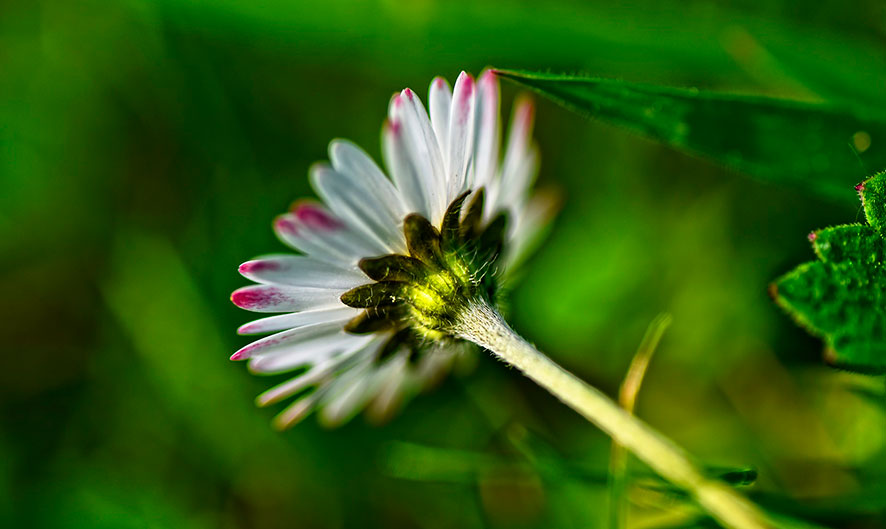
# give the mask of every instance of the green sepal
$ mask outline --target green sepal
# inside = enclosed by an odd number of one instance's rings
[[[476,240],[476,244],[477,254],[476,259],[483,265],[487,266],[495,261],[498,257],[503,249],[507,223],[507,217],[506,213],[500,213],[486,226]]]
[[[376,258],[366,258],[361,260],[358,265],[361,270],[370,278],[376,281],[385,281],[404,282],[415,281],[423,277],[426,272],[426,267],[422,262],[413,257],[396,254],[391,254]]]
[[[442,246],[443,250],[447,252],[451,251],[457,247],[460,237],[459,237],[461,221],[461,213],[463,204],[470,193],[470,190],[456,198],[450,205],[445,213],[441,226],[441,232]]]
[[[386,281],[362,285],[354,288],[342,294],[340,299],[345,305],[356,308],[364,308],[377,307],[385,305],[391,305],[402,302],[408,301],[408,291],[409,287],[407,283]]]
[[[437,230],[429,221],[420,215],[416,214],[412,214],[407,216],[404,222],[404,233],[409,253],[414,257],[428,264],[433,264],[440,268],[445,266],[442,254],[440,233]]]
[[[480,188],[474,195],[469,205],[466,213],[460,227],[460,237],[464,240],[469,241],[474,239],[479,233],[483,215],[485,196],[485,188]]]

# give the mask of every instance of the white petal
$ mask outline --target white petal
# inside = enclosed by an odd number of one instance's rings
[[[448,203],[448,184],[443,164],[439,143],[430,121],[428,114],[418,96],[411,90],[407,88],[400,93],[403,103],[399,117],[405,130],[404,134],[413,156],[420,167],[424,167],[422,173],[425,196],[428,201],[432,223],[437,223],[442,220],[443,213]]]
[[[491,198],[489,194],[497,192],[491,185],[496,175],[498,161],[500,142],[499,109],[499,85],[495,74],[487,70],[480,78],[478,82],[477,107],[476,114],[477,125],[475,141],[475,161],[473,165],[473,178],[472,187],[484,187],[487,191],[487,201]]]
[[[511,230],[504,260],[505,270],[510,273],[518,268],[522,261],[542,238],[548,227],[559,205],[559,200],[554,196],[536,193],[526,205],[519,209],[519,213],[514,216],[516,221]]]
[[[253,359],[262,356],[269,356],[283,352],[287,352],[299,347],[303,344],[314,340],[336,335],[343,333],[344,321],[326,321],[296,328],[292,328],[255,341],[239,349],[231,358],[235,360]]]
[[[531,142],[531,136],[534,114],[534,108],[532,102],[527,99],[522,99],[515,104],[512,118],[508,143],[501,172],[501,192],[497,198],[497,204],[499,208],[506,208],[510,205],[523,201],[528,194],[528,191],[537,170],[537,153]]]
[[[387,361],[391,366],[380,385],[380,389],[373,399],[367,410],[367,414],[379,422],[388,420],[399,408],[407,394],[411,393],[408,355],[400,354]]]
[[[448,145],[449,137],[449,128],[450,112],[452,97],[452,91],[447,81],[441,77],[436,77],[432,82],[429,89],[429,106],[431,123],[439,144],[442,157],[445,163],[448,163],[449,157],[449,149]],[[448,175],[448,165],[446,168]]]
[[[368,243],[372,244],[376,253],[393,253],[398,251],[403,239],[402,231],[397,228],[399,220],[392,217],[386,207],[380,205],[374,196],[345,176],[326,165],[318,164],[311,168],[310,178],[314,188],[336,215],[351,227],[366,237]]]
[[[376,338],[372,343],[359,353],[364,360],[343,373],[326,388],[324,394],[321,398],[319,417],[325,426],[336,426],[345,422],[366,405],[377,392],[389,369],[383,366],[379,367],[375,362],[373,357],[376,349],[383,342],[383,338]]]
[[[378,249],[362,235],[343,223],[324,208],[313,203],[300,203],[292,212],[279,216],[274,223],[276,234],[287,244],[315,258],[338,266],[347,268],[355,266],[361,258],[378,255]]]
[[[417,213],[429,217],[429,203],[425,194],[422,171],[422,167],[418,165],[412,155],[408,145],[410,140],[401,122],[393,118],[383,129],[383,150],[387,166],[408,213]],[[392,107],[396,105],[403,105],[398,94],[392,103]]]
[[[461,193],[471,183],[467,181],[467,173],[473,154],[472,150],[474,138],[475,81],[463,71],[459,76],[455,84],[449,124],[449,159],[448,166],[450,183],[449,196],[452,200]]]
[[[238,306],[247,310],[258,312],[287,312],[330,308],[342,306],[340,297],[344,290],[307,287],[294,287],[271,285],[253,285],[237,289],[231,296],[232,301]]]
[[[312,367],[303,373],[260,394],[256,399],[256,404],[261,407],[267,406],[276,403],[297,393],[309,387],[316,385],[326,378],[340,363],[337,359],[333,359]]]
[[[238,329],[238,334],[244,335],[265,333],[302,327],[319,323],[336,321],[345,322],[359,315],[361,310],[350,307],[341,306],[335,308],[306,311],[277,315],[249,322]]]
[[[249,366],[250,370],[257,373],[282,373],[305,365],[322,363],[337,355],[347,355],[362,347],[374,337],[370,335],[351,335],[339,330],[340,332],[318,335],[302,341],[292,342],[269,354],[265,353],[251,360]]]
[[[307,256],[289,255],[275,255],[249,261],[239,266],[239,272],[245,277],[259,283],[324,288],[336,288],[349,289],[368,282],[366,276],[356,268],[340,268]]]
[[[334,169],[348,178],[357,186],[366,191],[375,198],[377,202],[396,223],[402,220],[408,212],[406,210],[401,198],[393,184],[384,174],[368,154],[358,146],[349,141],[339,139],[331,142],[329,148],[329,155]]]
[[[304,397],[292,403],[273,419],[273,423],[274,427],[279,430],[284,430],[293,427],[310,414],[314,407],[319,395],[315,393]]]

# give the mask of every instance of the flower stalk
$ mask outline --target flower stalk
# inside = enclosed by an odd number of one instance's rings
[[[503,361],[515,367],[602,430],[648,465],[661,476],[689,493],[701,507],[720,523],[731,529],[772,529],[776,526],[761,509],[726,484],[711,479],[702,473],[684,450],[645,423],[629,413],[600,391],[581,380],[555,363],[516,333],[493,307],[482,301],[474,301],[461,315],[455,323],[453,333],[490,351]]]

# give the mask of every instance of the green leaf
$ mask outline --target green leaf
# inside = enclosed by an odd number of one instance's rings
[[[873,227],[876,229],[880,236],[886,238],[886,172],[880,172],[857,186],[855,187],[859,192],[868,222]]]
[[[498,74],[533,90],[576,112],[622,126],[683,151],[710,159],[767,181],[793,185],[829,196],[845,196],[845,191],[871,171],[886,167],[886,118],[861,113],[850,108],[814,103],[641,84],[611,79],[500,70]]]
[[[827,344],[826,361],[835,366],[860,372],[875,373],[886,373],[886,268],[883,263],[886,252],[886,242],[872,226],[853,224],[822,229],[809,235],[819,260],[804,264],[777,280],[771,288],[774,299],[802,326],[812,334],[823,338]]]

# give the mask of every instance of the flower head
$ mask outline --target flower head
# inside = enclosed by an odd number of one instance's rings
[[[261,394],[256,401],[262,406],[295,396],[294,400],[276,419],[277,427],[289,427],[315,409],[326,424],[340,424],[364,407],[377,417],[387,417],[405,399],[441,376],[464,351],[474,346],[453,337],[452,325],[466,304],[477,298],[494,304],[503,279],[513,268],[538,233],[550,208],[546,200],[530,199],[529,190],[537,169],[537,153],[530,137],[533,115],[532,104],[523,98],[516,105],[504,156],[500,161],[499,85],[493,72],[487,71],[476,81],[462,72],[452,90],[444,78],[433,79],[429,92],[429,113],[416,94],[407,88],[392,98],[383,133],[383,147],[390,180],[365,152],[349,141],[335,140],[329,146],[330,163],[313,166],[309,179],[323,203],[299,201],[273,224],[280,239],[303,255],[277,255],[246,262],[239,268],[242,275],[258,283],[233,292],[232,301],[246,310],[280,314],[251,322],[238,329],[241,334],[276,333],[244,346],[231,359],[248,360],[252,372],[269,374],[299,371],[295,377]]]

